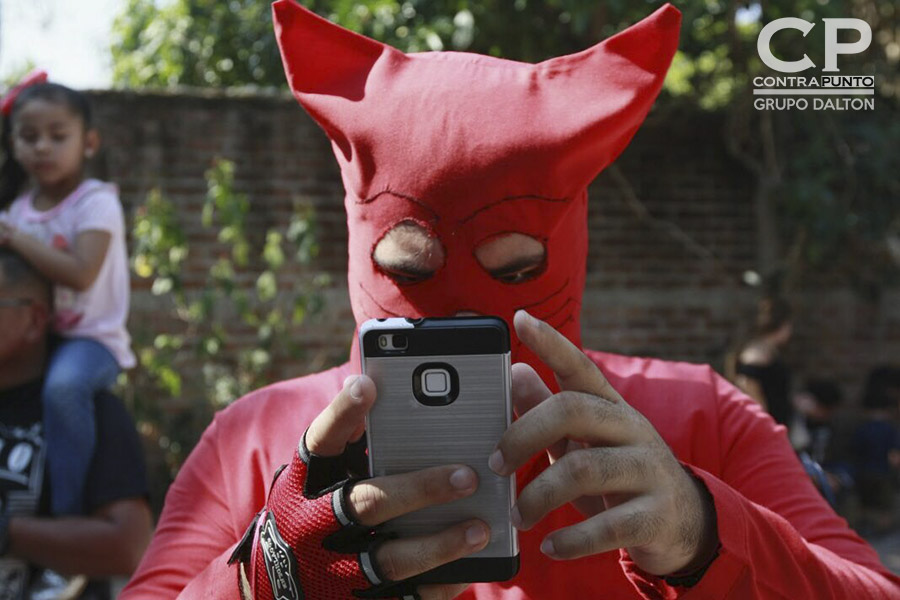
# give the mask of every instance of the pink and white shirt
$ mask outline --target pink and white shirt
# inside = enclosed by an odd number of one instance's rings
[[[55,328],[61,336],[88,338],[103,344],[114,356],[122,369],[133,367],[136,363],[126,326],[129,308],[130,284],[128,261],[125,239],[124,216],[116,185],[93,179],[86,179],[68,196],[51,209],[42,211],[33,206],[33,193],[29,192],[17,198],[0,217],[20,230],[58,249],[66,251],[72,247],[78,234],[87,231],[101,231],[109,233],[111,238],[102,266],[94,283],[82,292],[60,284],[54,284]]]

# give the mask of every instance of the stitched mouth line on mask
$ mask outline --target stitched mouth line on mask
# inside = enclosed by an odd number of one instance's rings
[[[459,221],[457,225],[463,225],[475,218],[476,216],[501,204],[512,201],[525,200],[536,200],[554,203],[563,203],[567,202],[571,199],[566,197],[560,198],[554,198],[531,194],[524,195],[508,196],[496,201],[490,203],[476,210],[472,213]]]
[[[526,305],[521,305],[515,308],[514,311],[521,310],[529,311],[529,309],[539,306],[551,300],[565,291],[570,282],[571,278],[567,278],[558,289],[547,296],[541,299]]]
[[[373,294],[360,282],[359,287],[363,292],[380,310],[389,315],[393,317],[402,317],[398,313],[391,311],[382,306],[375,298]]]
[[[562,320],[556,323],[549,323],[553,328],[558,330],[569,323],[575,321],[574,315],[574,311],[568,311],[561,316],[564,317]]]
[[[533,316],[549,323],[551,319],[552,319],[567,309],[573,304],[577,305],[578,304],[574,297],[569,296],[558,308],[551,311],[546,315],[534,314]]]
[[[533,303],[515,308],[514,312],[518,310],[526,310],[543,304],[551,300],[565,290],[569,282],[568,278],[559,289],[543,299]],[[383,312],[394,317],[399,317],[404,316],[386,308],[378,302],[373,294],[364,286],[362,282],[359,282],[358,286],[374,305]],[[561,306],[545,315],[533,315],[547,322],[572,303],[579,304],[574,297],[569,296]],[[573,319],[572,315],[570,310],[567,317],[560,325],[564,324]]]
[[[440,217],[434,210],[421,200],[412,196],[387,189],[385,189],[365,199],[358,199],[355,203],[359,205],[367,205],[374,202],[384,195],[391,195],[398,198],[406,200],[418,206],[429,213],[431,216],[430,220],[435,223],[440,221]]]

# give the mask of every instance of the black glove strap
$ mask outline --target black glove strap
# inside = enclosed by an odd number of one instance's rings
[[[339,530],[326,538],[323,543],[324,548],[335,552],[356,554],[370,550],[373,546],[397,536],[380,533],[377,528],[369,527],[361,524],[354,518],[349,509],[349,493],[357,480],[352,479],[343,483],[342,488],[333,492],[332,506],[336,519],[343,527]]]
[[[263,511],[260,511],[254,516],[241,539],[238,543],[226,564],[231,565],[237,562],[249,564],[252,556],[252,546],[258,521]]]
[[[332,456],[321,456],[311,452],[306,445],[306,431],[300,442],[298,450],[300,458],[307,466],[308,470],[303,492],[307,498],[316,498],[336,489],[350,477],[359,478],[368,476],[368,465],[366,455],[366,441],[364,436],[358,441],[348,445],[340,455]]]

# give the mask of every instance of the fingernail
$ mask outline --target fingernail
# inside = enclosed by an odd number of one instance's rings
[[[504,458],[501,451],[498,449],[493,452],[489,458],[488,464],[492,471],[498,474],[502,474],[502,471],[504,467]]]
[[[511,512],[510,519],[512,525],[517,528],[520,528],[522,523],[522,519],[521,515],[517,506],[514,506]]]
[[[450,477],[450,483],[453,488],[462,491],[471,489],[475,484],[475,480],[472,471],[464,468],[460,468],[453,472]]]
[[[542,541],[540,548],[541,552],[549,556],[555,556],[555,548],[552,540],[548,538]]]
[[[525,310],[521,310],[520,312],[521,312],[523,316],[527,323],[532,324],[536,323],[536,319]]]
[[[481,545],[486,540],[487,536],[483,527],[478,525],[473,525],[466,530],[465,535],[466,541],[469,545],[476,546]]]
[[[360,400],[363,394],[362,391],[362,387],[360,381],[360,377],[357,377],[353,382],[350,387],[349,392],[351,397],[356,400]]]

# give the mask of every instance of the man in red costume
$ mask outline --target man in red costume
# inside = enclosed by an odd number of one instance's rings
[[[218,414],[171,486],[155,540],[122,598],[318,599],[363,597],[424,598],[716,598],[884,598],[900,596],[899,583],[814,490],[788,444],[784,430],[709,368],[580,350],[579,316],[585,275],[587,185],[629,142],[657,95],[676,46],[681,15],[668,4],[633,27],[581,53],[531,65],[462,53],[405,54],[330,24],[288,0],[274,4],[277,33],[289,81],[297,99],[330,136],[345,184],[349,231],[349,291],[357,324],[374,317],[494,314],[513,324],[513,398],[518,418],[499,441],[488,465],[500,475],[518,474],[519,492],[512,523],[520,530],[521,570],[511,582],[412,586],[408,578],[484,548],[490,534],[486,524],[473,520],[421,539],[383,539],[376,526],[398,515],[472,494],[478,483],[474,471],[465,465],[447,465],[405,475],[358,480],[364,417],[378,395],[371,380],[360,375],[357,344],[347,365],[259,390]]]

